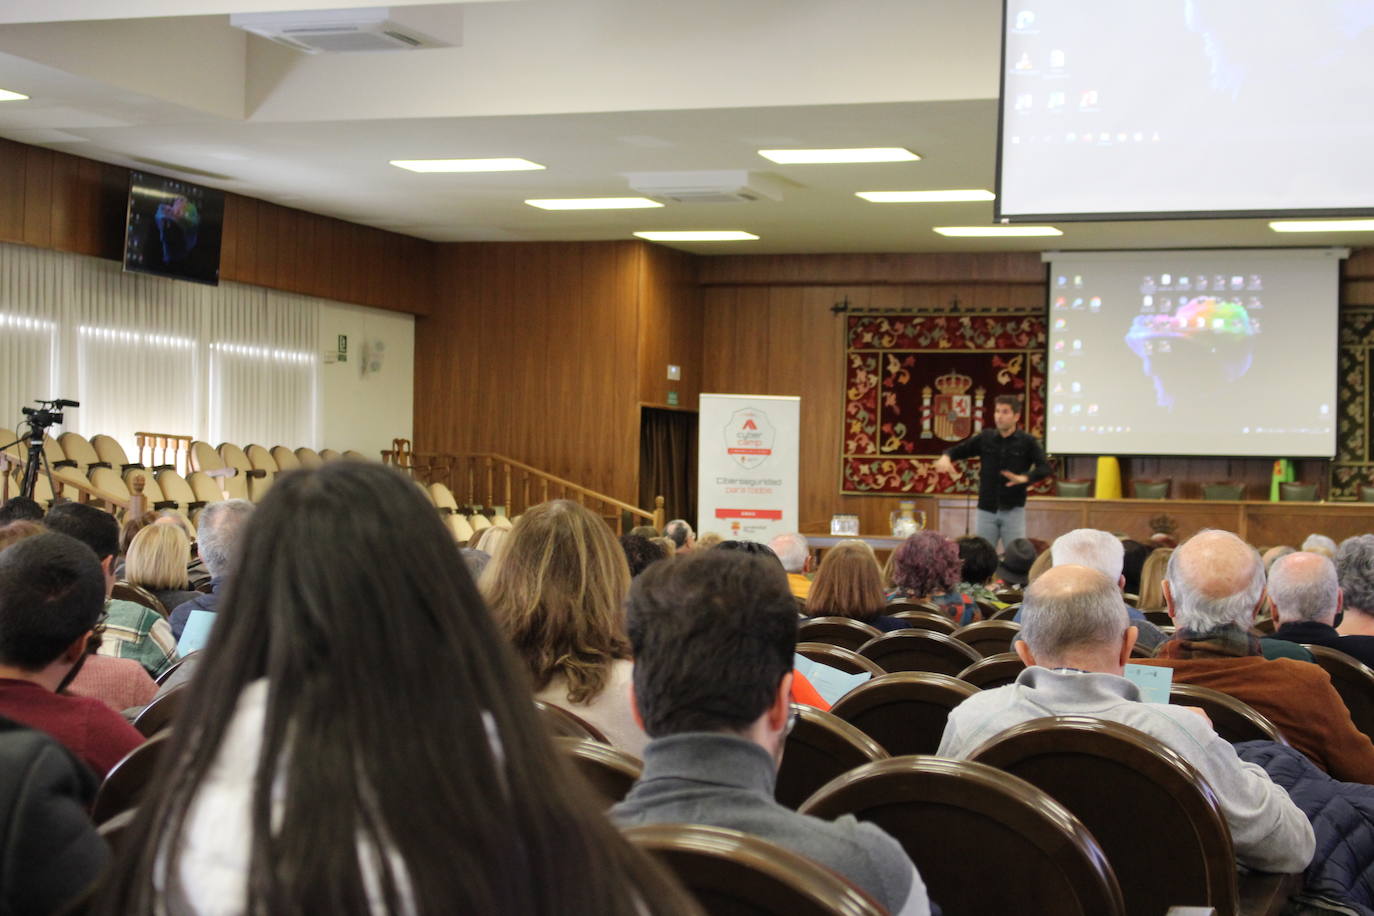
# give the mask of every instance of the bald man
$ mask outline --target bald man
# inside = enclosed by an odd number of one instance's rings
[[[1355,727],[1343,701],[1332,686],[1329,676],[1318,666],[1288,658],[1264,659],[1259,639],[1249,631],[1257,612],[1265,600],[1265,576],[1260,558],[1253,548],[1228,531],[1203,531],[1184,543],[1170,557],[1163,588],[1168,611],[1177,628],[1174,638],[1159,648],[1154,659],[1138,659],[1137,663],[1172,667],[1174,681],[1213,688],[1242,700],[1270,719],[1291,744],[1334,778],[1345,781],[1374,784],[1374,743]]]
[[[1278,558],[1270,569],[1268,583],[1269,600],[1276,625],[1275,638],[1295,643],[1318,645],[1341,651],[1374,668],[1374,636],[1362,635],[1342,636],[1334,626],[1342,611],[1344,596],[1339,584],[1335,564],[1326,557],[1312,552],[1293,552]]]
[[[1141,702],[1138,688],[1122,675],[1136,638],[1116,581],[1085,566],[1059,565],[1046,572],[1026,591],[1021,639],[1014,646],[1027,667],[1012,685],[979,692],[950,712],[938,755],[965,759],[987,740],[1020,723],[1048,715],[1085,715],[1121,723],[1153,736],[1192,764],[1212,788],[1231,832],[1237,861],[1249,867],[1272,872],[1302,872],[1312,857],[1315,841],[1310,823],[1285,792],[1257,765],[1241,761],[1233,747],[1216,734],[1206,717],[1187,707]]]

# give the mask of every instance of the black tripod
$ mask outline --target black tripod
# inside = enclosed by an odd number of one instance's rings
[[[27,443],[27,455],[19,495],[32,500],[40,467],[47,476],[51,491],[54,495],[58,492],[53,480],[51,467],[44,451],[44,436],[51,426],[63,423],[64,418],[59,408],[80,406],[78,402],[66,399],[37,401],[41,405],[38,409],[26,407],[21,410],[28,419],[28,431],[26,435],[0,448],[1,453],[20,443]]]

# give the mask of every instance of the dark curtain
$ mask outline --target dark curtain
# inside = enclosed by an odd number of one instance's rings
[[[639,505],[646,509],[653,509],[655,496],[661,495],[665,498],[666,520],[683,518],[696,528],[698,419],[697,413],[644,407],[642,411],[640,439]]]

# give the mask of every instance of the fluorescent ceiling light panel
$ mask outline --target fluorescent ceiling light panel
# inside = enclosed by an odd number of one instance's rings
[[[945,227],[933,227],[936,233],[949,237],[1032,237],[1061,236],[1063,231],[1049,226],[949,226]]]
[[[545,166],[520,158],[473,158],[471,159],[442,159],[390,160],[390,165],[416,172],[425,173],[492,172],[509,171],[544,170]]]
[[[855,192],[856,196],[875,203],[931,203],[946,202],[991,201],[995,199],[995,195],[990,191],[979,189],[954,189],[948,190],[903,191],[865,191]]]
[[[16,92],[8,90],[0,89],[0,102],[9,101],[28,100],[29,96]]]
[[[733,230],[695,230],[691,231],[637,231],[632,233],[637,237],[652,241],[733,241],[756,240],[760,237],[746,231]]]
[[[758,154],[778,164],[868,163],[910,161],[918,161],[922,157],[905,148],[886,147],[882,148],[812,149],[777,149],[759,150]]]
[[[1277,232],[1341,232],[1374,231],[1374,219],[1351,219],[1349,220],[1296,220],[1272,221],[1268,224],[1271,230]]]
[[[663,204],[645,197],[608,197],[604,198],[540,199],[528,199],[524,201],[527,205],[546,210],[602,210],[647,208],[662,207]]]

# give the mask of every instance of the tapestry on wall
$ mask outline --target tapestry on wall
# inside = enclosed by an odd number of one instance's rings
[[[1374,459],[1369,438],[1371,397],[1369,370],[1370,360],[1374,353],[1374,310],[1366,309],[1342,310],[1340,318],[1337,376],[1338,398],[1336,456],[1331,464],[1328,500],[1359,499],[1361,488],[1374,486]]]
[[[995,398],[1006,393],[1023,399],[1022,427],[1044,442],[1046,324],[1042,315],[901,315],[856,315],[847,317],[845,389],[841,491],[851,494],[977,493],[979,462],[969,462],[959,479],[935,472],[934,463],[942,451],[991,425]],[[1031,493],[1052,493],[1052,482],[1047,480],[1030,489]]]

